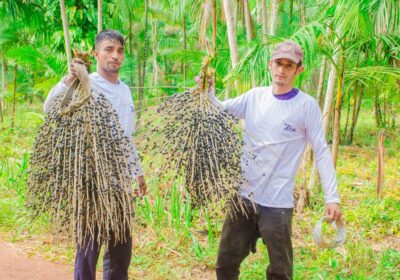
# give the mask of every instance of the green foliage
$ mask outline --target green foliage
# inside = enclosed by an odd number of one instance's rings
[[[24,154],[23,159],[19,162],[13,163],[6,160],[0,160],[0,191],[3,195],[1,196],[0,203],[2,210],[0,216],[0,228],[11,229],[18,228],[18,223],[26,223],[25,217],[26,211],[24,204],[25,200],[28,159],[28,154]]]

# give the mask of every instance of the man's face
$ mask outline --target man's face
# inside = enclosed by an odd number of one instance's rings
[[[122,63],[124,59],[124,48],[119,41],[115,40],[102,40],[98,45],[96,50],[94,50],[94,57],[96,58],[98,67],[102,70],[109,73],[118,73],[121,67]]]
[[[279,86],[293,86],[294,80],[296,76],[302,72],[303,72],[304,68],[303,66],[298,67],[296,63],[289,59],[283,58],[279,59],[277,59],[269,62],[269,70],[270,68],[273,83]]]

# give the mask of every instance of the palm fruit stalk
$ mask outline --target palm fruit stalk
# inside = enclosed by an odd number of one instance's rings
[[[205,57],[199,76],[197,86],[182,94],[178,93],[170,97],[157,108],[158,122],[150,121],[146,125],[148,134],[144,137],[144,152],[146,156],[156,158],[158,154],[162,154],[162,165],[159,171],[159,175],[166,174],[175,178],[180,177],[184,178],[186,189],[194,206],[214,206],[229,201],[239,201],[236,198],[243,179],[240,164],[240,160],[242,152],[242,144],[241,137],[236,131],[238,120],[217,104],[209,93],[209,81],[213,75],[213,70],[209,69],[210,57]],[[235,203],[236,208],[241,208],[240,203]]]
[[[116,242],[124,242],[126,233],[131,231],[131,213],[132,179],[134,175],[136,161],[132,160],[132,144],[120,126],[116,112],[109,101],[103,94],[91,89],[88,72],[82,64],[75,64],[78,78],[72,84],[64,94],[60,94],[55,103],[38,132],[30,162],[30,172],[28,178],[28,204],[35,217],[46,214],[56,241],[61,237],[82,245],[85,240],[96,240],[100,242],[108,242],[112,239]]]

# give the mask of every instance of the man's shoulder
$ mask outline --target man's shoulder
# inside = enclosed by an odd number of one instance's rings
[[[131,92],[130,87],[124,82],[120,80],[119,81],[122,88],[123,86],[124,90]]]
[[[318,103],[316,99],[314,97],[307,93],[299,89],[299,97],[300,97],[305,100],[305,101],[313,104]]]
[[[312,96],[300,90],[299,91],[298,96],[301,101],[301,108],[302,106],[303,110],[313,112],[317,112],[321,111],[320,105],[319,104],[317,100]]]

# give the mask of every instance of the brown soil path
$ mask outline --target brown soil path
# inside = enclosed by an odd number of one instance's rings
[[[60,280],[69,280],[73,279],[73,266],[71,265],[53,263],[47,260],[34,256],[30,257],[24,250],[17,245],[0,240],[0,279],[9,280],[51,280],[55,279]]]

